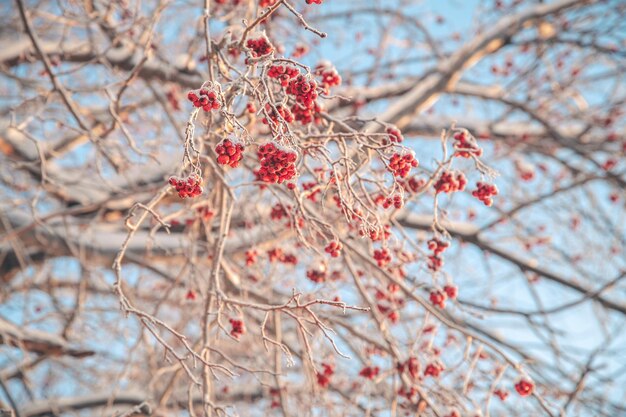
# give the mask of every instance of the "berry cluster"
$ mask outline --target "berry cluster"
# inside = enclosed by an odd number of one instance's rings
[[[295,119],[295,120],[299,121],[301,125],[306,125],[315,122],[316,125],[321,123],[320,111],[321,113],[321,107],[316,101],[311,108],[306,108],[297,103],[292,106],[291,110]]]
[[[483,183],[481,182],[477,182],[477,189],[472,192],[472,196],[477,198],[484,203],[488,207],[493,204],[492,197],[498,194],[498,190],[496,186],[492,184]]]
[[[372,380],[373,379],[379,374],[380,370],[378,366],[370,367],[371,366],[366,366],[359,372],[359,376]]]
[[[265,108],[270,118],[274,124],[279,124],[282,118],[286,123],[293,123],[294,117],[290,110],[286,107],[280,104],[275,106],[276,112],[272,106],[271,107],[268,103]],[[261,121],[265,124],[269,124],[269,123],[266,117]]]
[[[298,261],[297,257],[295,255],[286,253],[280,248],[273,248],[267,251],[268,258],[270,263],[276,262],[277,261],[282,263],[287,264],[297,265]]]
[[[434,255],[439,255],[445,251],[449,246],[449,242],[445,242],[435,238],[432,238],[432,239],[428,241],[428,249],[433,252]]]
[[[445,302],[447,298],[447,293],[441,290],[434,290],[430,292],[430,294],[429,299],[433,305],[443,309],[444,307],[445,309]]]
[[[326,61],[321,61],[317,66],[314,73],[319,77],[321,81],[320,83],[325,92],[328,93],[330,88],[331,87],[340,85],[342,80],[340,76],[335,68],[330,62]]]
[[[327,274],[324,270],[320,270],[312,269],[311,270],[307,270],[306,274],[307,278],[316,283],[324,282],[326,279]]]
[[[317,373],[317,379],[318,385],[319,385],[324,388],[328,387],[330,383],[330,378],[334,373],[334,366],[330,364],[324,363],[321,364],[322,368],[323,366],[323,371],[321,373]]]
[[[399,178],[406,178],[410,172],[411,168],[418,166],[418,162],[415,158],[413,154],[409,153],[402,155],[396,153],[389,159],[389,171],[393,173],[393,175]]]
[[[316,4],[321,5],[323,1],[324,0],[306,0],[306,3],[309,4]]]
[[[455,156],[465,158],[469,158],[472,156],[480,157],[483,151],[476,143],[475,139],[474,139],[465,132],[459,132],[454,135],[455,142],[454,143],[454,148],[456,149]]]
[[[250,266],[256,263],[258,254],[256,250],[249,250],[245,252],[246,262],[246,266]]]
[[[268,55],[274,51],[274,48],[267,37],[263,35],[256,39],[248,39],[246,42],[246,47],[254,58],[259,58]]]
[[[174,177],[169,177],[169,184],[175,188],[180,198],[192,198],[201,195],[203,191],[201,184],[203,179],[195,175],[192,175],[185,179],[181,179]]]
[[[379,229],[374,229],[369,231],[369,236],[372,241],[378,241],[385,240],[389,239],[391,233],[390,232],[390,227],[389,225],[385,225],[384,229],[382,231]],[[366,232],[363,232],[363,236],[364,234]]]
[[[501,401],[505,401],[507,398],[509,394],[509,392],[505,390],[501,389],[497,389],[493,391],[494,395],[498,397]]]
[[[402,186],[406,192],[416,193],[426,184],[426,180],[422,178],[418,178],[415,176],[412,177],[407,180],[409,181],[403,181],[401,185],[403,185]]]
[[[286,90],[287,94],[295,96],[296,102],[307,108],[314,108],[314,103],[318,96],[316,82],[302,75],[298,75],[296,79],[291,80]]]
[[[451,193],[464,190],[467,184],[467,180],[465,176],[462,172],[454,171],[444,171],[434,185],[436,193]]]
[[[436,362],[429,363],[426,367],[424,371],[424,375],[427,376],[431,376],[435,378],[439,376],[441,372],[445,370],[445,368],[442,363],[438,362],[440,361],[434,361]]]
[[[389,140],[394,143],[401,143],[404,139],[402,134],[400,130],[394,127],[387,127],[386,132],[389,136]]]
[[[406,371],[413,380],[417,380],[419,378],[420,368],[420,363],[416,357],[411,357],[405,362],[399,364],[397,368],[399,373]]]
[[[456,299],[456,298],[458,294],[458,287],[454,285],[445,285],[443,289],[443,290],[446,294],[448,298],[453,300]]]
[[[281,390],[278,388],[270,388],[269,390],[269,394],[271,399],[270,408],[274,409],[280,407],[280,394]]]
[[[393,206],[397,209],[399,209],[403,207],[403,200],[401,195],[394,195],[393,198],[389,198],[389,197],[382,200],[382,205],[384,209],[387,209]]]
[[[273,206],[270,214],[270,218],[273,220],[278,221],[282,219],[284,217],[288,217],[288,214],[286,209],[284,205],[277,203],[277,204]]]
[[[201,108],[205,111],[218,110],[221,106],[219,102],[217,92],[205,88],[201,88],[201,89],[189,91],[187,95],[188,100],[192,102],[195,107]]]
[[[534,383],[528,379],[522,378],[515,385],[515,389],[520,396],[524,397],[528,396],[532,394],[534,390]]]
[[[295,67],[291,65],[271,65],[267,73],[268,77],[277,79],[280,83],[282,87],[287,87],[292,79],[299,75],[299,70]]]
[[[230,335],[235,338],[239,340],[239,337],[245,333],[245,327],[243,321],[238,319],[232,319],[232,318],[228,321],[230,321],[231,327]]]
[[[237,167],[243,158],[243,154],[244,146],[240,143],[235,143],[229,139],[225,139],[215,147],[215,151],[218,155],[217,162],[222,165],[228,165],[233,168]]]
[[[390,253],[388,249],[384,248],[380,249],[378,249],[374,250],[373,257],[377,262],[378,266],[382,268],[383,267],[389,264],[392,260],[391,254]]]
[[[199,207],[196,209],[197,217],[205,221],[210,221],[213,217],[215,213],[207,206],[202,206],[204,207]]]
[[[430,270],[434,272],[438,271],[443,267],[444,263],[444,261],[442,257],[435,255],[429,255],[427,265]]]
[[[270,142],[263,145],[259,146],[258,152],[258,156],[261,166],[257,173],[258,178],[264,182],[273,183],[281,183],[291,179],[296,175],[295,162],[297,158],[296,153],[288,150],[279,148],[274,143]]]
[[[433,271],[437,272],[436,271],[440,270],[443,265],[443,260],[441,255],[449,246],[448,242],[441,241],[438,239],[434,238],[428,241],[428,249],[434,253],[428,256],[428,268]]]
[[[331,257],[335,258],[339,256],[343,246],[340,242],[336,241],[331,241],[325,248],[325,252],[331,255]]]

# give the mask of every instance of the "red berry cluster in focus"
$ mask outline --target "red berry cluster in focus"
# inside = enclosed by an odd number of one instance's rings
[[[528,379],[522,378],[522,379],[518,381],[515,385],[515,389],[520,396],[524,397],[528,396],[532,394],[534,390],[534,383]]]
[[[335,258],[339,256],[342,249],[342,244],[339,242],[335,241],[331,241],[325,248],[325,252],[331,255],[331,257]]]
[[[314,108],[314,103],[318,96],[317,89],[317,83],[302,75],[298,75],[296,79],[291,80],[286,90],[287,94],[295,96],[296,102],[306,108]]]
[[[218,110],[221,106],[219,102],[217,92],[205,88],[201,88],[201,89],[189,91],[187,95],[188,100],[192,102],[195,107],[201,108],[205,111]]]
[[[233,168],[237,167],[243,158],[243,154],[244,146],[240,143],[235,143],[229,139],[224,139],[221,143],[216,146],[215,151],[218,155],[217,162],[222,165],[228,165]]]
[[[467,180],[465,176],[462,172],[454,171],[444,171],[434,185],[436,193],[450,193],[464,190],[467,184]]]
[[[263,35],[256,39],[248,39],[245,45],[250,51],[251,55],[255,58],[262,57],[268,55],[274,51],[274,48],[267,37]]]
[[[482,155],[482,150],[476,143],[476,141],[465,132],[459,132],[454,135],[455,142],[454,143],[454,148],[456,149],[455,156],[466,158],[470,158],[472,155],[478,157]]]
[[[257,173],[258,178],[264,182],[273,183],[281,183],[291,179],[296,175],[295,164],[297,157],[295,152],[279,148],[274,143],[270,142],[263,145],[259,146],[258,155],[261,166]]]
[[[231,327],[230,335],[237,339],[239,339],[239,337],[245,333],[245,327],[243,321],[238,319],[232,319],[232,318],[228,321],[230,321]]]
[[[496,186],[492,184],[483,183],[481,182],[477,182],[477,189],[472,192],[472,196],[476,197],[481,201],[487,206],[491,206],[493,204],[492,197],[498,194],[498,190]]]
[[[203,191],[201,184],[202,184],[202,179],[196,175],[192,175],[185,179],[181,179],[174,177],[169,177],[169,184],[175,188],[180,198],[192,198],[201,195]]]
[[[328,387],[330,383],[330,378],[334,373],[334,366],[330,364],[322,363],[321,366],[323,367],[323,371],[321,373],[317,373],[317,379],[318,385],[319,385],[324,388]]]
[[[396,153],[389,159],[389,169],[393,174],[395,176],[399,178],[405,178],[409,175],[411,168],[416,167],[419,165],[413,154],[409,153],[402,155]]]
[[[299,70],[295,67],[291,65],[272,65],[269,69],[267,73],[268,77],[277,79],[280,83],[282,87],[287,87],[292,79],[299,75]]]

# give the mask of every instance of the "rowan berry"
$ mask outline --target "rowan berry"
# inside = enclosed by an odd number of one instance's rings
[[[187,99],[193,103],[194,107],[201,108],[205,111],[217,110],[221,107],[217,91],[210,89],[204,88],[200,88],[200,89],[188,91]]]
[[[532,394],[534,390],[534,383],[530,380],[526,378],[522,378],[515,384],[515,388],[517,392],[520,396],[524,397],[528,396]]]
[[[248,39],[245,45],[246,47],[254,58],[258,58],[266,56],[270,54],[274,51],[274,47],[273,47],[266,35],[262,35],[258,38],[254,39]]]
[[[237,339],[239,339],[241,335],[245,334],[245,326],[242,320],[236,319],[232,319],[232,318],[228,321],[230,321],[231,327],[230,335]]]
[[[469,158],[473,156],[479,157],[482,156],[482,149],[477,145],[476,140],[472,137],[467,134],[469,133],[462,131],[464,132],[459,132],[454,135],[454,141],[455,139],[454,148],[456,149],[455,156],[465,158]]]
[[[243,144],[237,142],[231,139],[225,139],[216,146],[215,151],[217,154],[217,162],[222,165],[228,165],[233,168],[237,167],[243,158],[243,154],[244,148]]]
[[[429,299],[433,305],[441,308],[445,308],[445,302],[447,298],[447,294],[444,292],[440,290],[434,290],[430,292],[430,294]]]
[[[374,250],[373,257],[377,262],[378,266],[382,268],[390,263],[392,259],[391,255],[388,249],[387,248],[384,248],[380,249]]]
[[[202,194],[203,190],[201,185],[203,179],[195,175],[192,175],[186,178],[181,179],[174,177],[169,177],[169,184],[175,188],[180,198],[192,198]]]
[[[439,178],[434,185],[436,193],[450,193],[454,192],[463,191],[467,184],[467,180],[465,176],[462,172],[454,171],[445,171],[441,173]]]
[[[406,153],[403,155],[396,153],[392,155],[389,161],[388,170],[393,173],[393,175],[399,178],[406,178],[413,167],[417,167],[419,164],[412,153]]]
[[[335,241],[331,241],[325,248],[325,252],[330,254],[334,258],[339,256],[342,249],[342,246],[341,242]]]
[[[296,153],[278,146],[271,142],[269,142],[258,147],[258,155],[261,166],[257,172],[258,178],[262,181],[270,183],[281,183],[292,179],[296,175],[295,163],[297,159]]]
[[[379,374],[380,370],[378,366],[370,367],[372,366],[365,366],[359,373],[359,375],[367,379],[373,380],[371,379],[373,379]]]
[[[477,189],[472,192],[472,196],[476,197],[481,201],[487,206],[492,206],[493,202],[491,198],[492,197],[498,194],[498,190],[496,186],[492,184],[483,183],[481,182],[477,182]]]

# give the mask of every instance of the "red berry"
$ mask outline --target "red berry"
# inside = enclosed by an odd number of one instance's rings
[[[430,300],[433,305],[441,308],[445,308],[445,302],[447,298],[447,294],[444,292],[440,290],[432,290],[430,294]]]
[[[532,394],[534,390],[534,383],[528,379],[524,378],[522,378],[515,384],[515,388],[517,392],[520,396],[524,397],[528,396]]]

